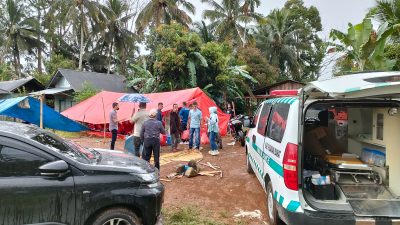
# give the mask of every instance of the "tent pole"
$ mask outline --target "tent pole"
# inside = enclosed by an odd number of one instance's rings
[[[103,111],[104,122],[103,137],[103,141],[105,144],[106,132],[106,118],[105,107],[103,97],[100,99],[102,99]]]
[[[43,95],[40,95],[40,128],[43,128]]]

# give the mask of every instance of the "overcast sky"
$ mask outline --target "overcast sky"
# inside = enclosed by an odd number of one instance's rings
[[[350,22],[354,24],[361,22],[369,8],[371,8],[374,4],[375,0],[304,0],[306,6],[310,6],[312,5],[317,7],[320,13],[322,19],[323,31],[320,37],[328,38],[329,32],[332,28],[344,31],[347,29],[347,24]],[[261,6],[256,10],[260,13],[267,15],[272,10],[276,8],[282,8],[286,1],[284,0],[261,0]],[[193,2],[196,7],[196,14],[193,21],[200,21],[202,18],[202,11],[210,6],[209,5],[198,0],[193,0]]]

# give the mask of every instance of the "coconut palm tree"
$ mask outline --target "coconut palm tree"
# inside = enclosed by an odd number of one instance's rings
[[[195,32],[199,35],[204,43],[208,43],[209,42],[214,41],[215,38],[213,34],[210,29],[211,28],[204,23],[206,22],[202,20],[201,22],[195,22],[193,25],[194,29],[192,30]]]
[[[135,35],[133,32],[129,31],[127,26],[130,19],[135,15],[127,13],[129,8],[126,2],[119,0],[107,0],[106,5],[98,5],[103,14],[102,24],[105,28],[100,32],[101,34],[100,45],[106,46],[108,50],[107,55],[108,66],[107,67],[107,73],[110,73],[111,63],[111,59],[114,51],[116,51],[121,59],[122,71],[123,75],[126,71],[126,62],[128,51],[134,47]]]
[[[284,10],[274,10],[267,18],[267,23],[264,25],[260,25],[256,37],[257,47],[264,53],[271,64],[280,68],[281,76],[288,77],[299,80],[301,73],[301,65],[296,51],[301,44],[296,39],[296,33],[300,32],[289,22],[288,18],[289,14],[287,10],[283,9]]]
[[[392,27],[396,26],[397,27],[394,32],[395,37],[398,39],[400,35],[400,0],[377,0],[376,5],[372,8],[370,10],[367,16],[373,17],[383,24],[384,23],[388,23],[389,26]]]
[[[139,14],[136,20],[136,28],[139,33],[142,33],[146,27],[148,27],[152,25],[156,27],[163,23],[169,24],[173,20],[174,20],[188,27],[192,22],[191,17],[183,10],[185,10],[192,14],[195,14],[195,8],[193,4],[188,1],[184,0],[150,0],[149,2]],[[179,8],[182,7],[183,9]]]
[[[99,13],[98,4],[91,0],[56,0],[53,4],[51,13],[61,9],[66,11],[64,12],[60,12],[63,17],[62,20],[66,23],[72,22],[73,27],[75,30],[76,35],[79,39],[79,70],[82,70],[83,66],[83,58],[85,49],[89,39],[90,33],[90,28],[89,24],[95,25],[100,23],[100,17]]]
[[[247,41],[246,36],[247,30],[244,24],[247,24],[256,19],[262,18],[256,13],[251,11],[250,8],[249,1],[235,0],[224,0],[220,1],[212,0],[202,0],[203,3],[207,3],[213,8],[211,9],[204,10],[203,14],[203,18],[211,21],[210,27],[218,37],[220,41],[226,41],[233,40],[235,45],[245,45]],[[256,3],[251,3],[255,6],[256,6]]]
[[[14,66],[16,75],[20,78],[21,76],[21,61],[20,56],[22,51],[27,51],[32,54],[34,49],[44,45],[38,38],[37,32],[38,22],[35,17],[27,17],[28,13],[27,12],[26,6],[24,6],[20,0],[6,0],[4,13],[0,15],[0,31],[4,36],[4,42],[6,51],[10,50],[12,53]]]

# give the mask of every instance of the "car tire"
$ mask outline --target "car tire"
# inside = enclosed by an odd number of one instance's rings
[[[243,131],[239,131],[238,133],[238,137],[242,147],[244,147],[246,142],[245,139],[244,132]]]
[[[246,164],[247,172],[250,174],[254,174],[254,172],[251,166],[250,159],[249,161],[249,157],[246,153]]]
[[[97,216],[92,224],[93,225],[111,225],[115,224],[126,225],[142,225],[142,223],[139,217],[131,210],[124,208],[112,208],[114,209],[109,209],[101,213]]]
[[[273,197],[273,193],[272,184],[271,182],[268,182],[267,187],[267,192],[266,190],[267,198],[267,210],[268,224],[271,225],[279,225],[281,224],[278,213],[277,209],[276,202]]]

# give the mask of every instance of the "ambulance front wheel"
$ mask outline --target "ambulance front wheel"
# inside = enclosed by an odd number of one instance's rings
[[[271,182],[268,182],[267,189],[267,198],[268,224],[271,225],[276,225],[281,224],[279,218],[276,205],[276,201],[274,201],[273,195],[273,191]]]

